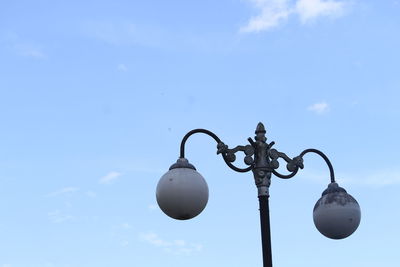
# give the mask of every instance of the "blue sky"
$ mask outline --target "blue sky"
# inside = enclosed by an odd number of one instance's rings
[[[0,1],[0,222],[0,267],[99,267],[262,266],[257,192],[251,175],[232,172],[216,154],[215,142],[207,136],[193,136],[187,144],[186,156],[206,179],[210,190],[210,201],[202,214],[190,221],[176,221],[164,215],[156,205],[155,188],[160,177],[179,156],[179,144],[184,134],[195,127],[213,130],[228,146],[245,145],[260,120],[266,125],[268,141],[276,141],[275,148],[293,157],[306,148],[319,148],[331,158],[339,183],[360,202],[362,217],[359,229],[349,238],[339,241],[330,240],[320,235],[312,223],[312,208],[329,182],[329,172],[322,160],[312,154],[305,157],[305,169],[288,181],[274,177],[270,190],[273,260],[275,266],[398,266],[399,204],[400,169],[398,162],[398,141],[400,110],[400,5],[400,1],[318,0],[122,1]]]

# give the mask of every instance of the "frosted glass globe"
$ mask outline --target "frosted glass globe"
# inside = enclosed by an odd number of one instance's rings
[[[355,199],[336,183],[331,183],[323,193],[321,198],[316,202],[313,212],[313,217],[314,223],[319,232],[328,238],[337,239],[342,239],[351,235],[359,226],[361,218],[360,206]]]
[[[209,193],[207,183],[200,173],[197,172],[192,165],[188,163],[186,159],[179,159],[177,163],[173,165],[167,173],[162,176],[157,185],[156,194],[157,202],[162,211],[167,215],[175,219],[181,220],[185,220],[193,218],[202,212],[208,201],[208,195]]]

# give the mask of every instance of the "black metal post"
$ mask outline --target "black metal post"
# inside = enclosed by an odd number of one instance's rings
[[[261,232],[262,243],[263,261],[263,267],[272,267],[272,261],[271,242],[270,227],[269,206],[269,196],[259,196],[259,208],[260,212]]]
[[[269,221],[269,206],[268,202],[269,196],[259,196],[258,199],[260,203],[260,212],[261,232],[261,236],[262,246],[264,267],[272,267],[272,263],[271,242],[271,227]]]

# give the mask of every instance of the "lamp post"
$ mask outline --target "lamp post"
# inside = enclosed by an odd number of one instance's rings
[[[162,176],[157,186],[156,195],[158,204],[163,212],[174,219],[183,220],[190,219],[201,213],[208,201],[208,189],[207,184],[203,177],[197,172],[195,167],[185,158],[185,143],[190,136],[197,133],[202,133],[211,136],[217,143],[217,154],[221,154],[226,164],[235,171],[240,172],[252,171],[258,191],[263,259],[263,267],[272,267],[271,243],[269,209],[269,189],[272,174],[283,179],[289,179],[296,175],[299,169],[303,169],[303,157],[308,153],[316,153],[324,159],[330,171],[330,183],[327,189],[323,191],[322,195],[315,205],[313,211],[313,218],[315,226],[324,236],[334,239],[340,239],[348,237],[356,230],[359,225],[361,217],[360,207],[356,200],[335,182],[334,170],[331,163],[325,154],[315,149],[306,149],[294,158],[290,158],[285,154],[272,148],[275,142],[266,143],[265,128],[262,123],[258,123],[255,133],[255,140],[248,138],[250,144],[243,146],[239,145],[232,149],[228,148],[213,132],[203,129],[196,129],[187,133],[182,140],[180,148],[180,156],[176,163],[172,165],[167,173]],[[232,164],[236,159],[235,154],[240,151],[245,154],[244,161],[248,168],[239,168]],[[277,172],[280,157],[287,163],[286,168],[290,173],[286,175]]]

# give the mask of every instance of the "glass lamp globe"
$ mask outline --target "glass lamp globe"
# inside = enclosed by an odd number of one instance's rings
[[[327,189],[323,192],[321,197],[314,206],[313,215],[314,224],[320,233],[329,238],[336,239],[342,239],[351,235],[359,227],[361,216],[360,206],[355,199],[336,183],[330,183]]]
[[[189,163],[187,159],[183,158],[179,158],[176,163],[171,166],[168,172],[163,175],[159,181],[157,186],[156,193],[157,203],[163,212],[170,217],[180,220],[187,220],[195,217],[203,211],[208,201],[208,197],[209,193],[207,183],[200,173],[198,173],[193,165]]]

